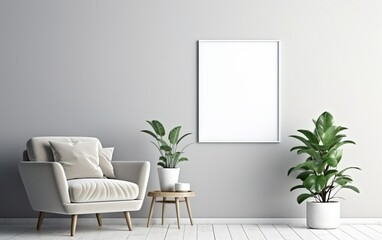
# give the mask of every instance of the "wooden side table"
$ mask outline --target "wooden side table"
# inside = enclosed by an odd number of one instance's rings
[[[191,208],[188,197],[193,197],[195,196],[195,192],[191,191],[185,192],[166,192],[156,191],[152,191],[148,193],[148,197],[152,197],[151,205],[148,218],[147,227],[149,226],[152,216],[155,202],[160,203],[162,203],[162,226],[164,222],[164,220],[165,204],[172,203],[170,204],[174,203],[176,207],[176,212],[178,228],[180,228],[180,224],[179,217],[180,219],[179,208],[179,202],[185,202],[187,207],[189,217],[191,225],[193,225],[192,215],[191,210]],[[157,201],[157,198],[162,198],[162,200]],[[167,198],[174,198],[174,200],[170,200]],[[181,199],[180,198],[185,198],[183,199],[185,200]]]

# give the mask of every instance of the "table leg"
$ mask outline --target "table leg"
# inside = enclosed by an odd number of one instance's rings
[[[162,210],[162,226],[164,223],[164,219],[165,209],[165,205],[166,197],[163,197]]]
[[[186,204],[190,220],[191,224],[192,226],[193,224],[192,216],[191,207],[189,201],[189,200],[186,196],[185,198]]]
[[[180,229],[180,221],[179,217],[180,219],[179,212],[179,199],[180,198],[176,197],[175,198],[176,211],[177,219],[178,229]]]
[[[156,199],[156,198],[157,197],[153,196],[150,208],[148,220],[147,225],[148,228],[150,223],[152,217],[154,206]]]

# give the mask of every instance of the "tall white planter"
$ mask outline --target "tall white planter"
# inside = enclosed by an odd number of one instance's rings
[[[338,227],[340,223],[340,202],[307,202],[307,225],[309,228],[322,229],[333,229]]]
[[[179,176],[180,168],[158,168],[158,174],[161,191],[175,191],[175,183],[177,183],[179,178]]]

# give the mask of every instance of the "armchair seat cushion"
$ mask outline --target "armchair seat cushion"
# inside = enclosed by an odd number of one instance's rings
[[[68,180],[69,194],[71,202],[76,203],[94,202],[111,201],[118,201],[131,200],[136,199],[139,193],[139,188],[137,184],[131,182],[119,180],[111,179],[102,179],[89,178],[85,179],[74,179]]]

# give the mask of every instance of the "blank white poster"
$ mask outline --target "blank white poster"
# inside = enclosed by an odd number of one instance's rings
[[[198,68],[199,72],[198,93],[198,142],[279,142],[279,41],[247,40],[238,41],[226,40],[200,40],[198,47]]]

